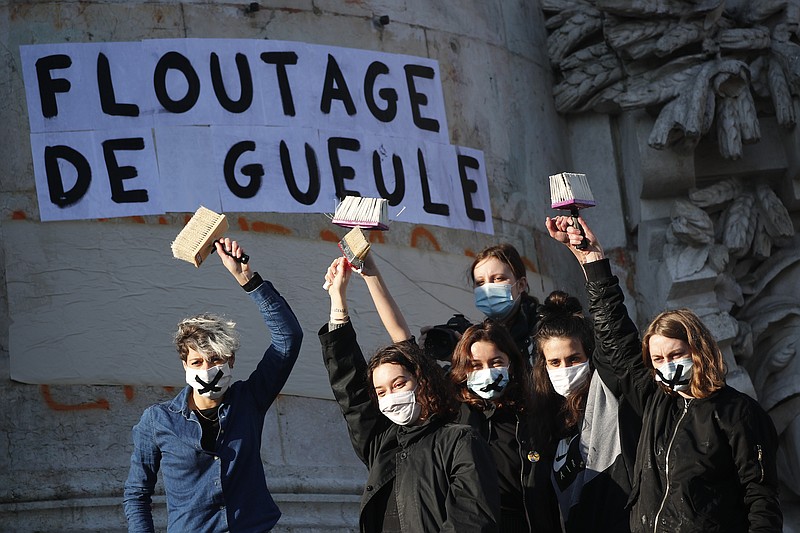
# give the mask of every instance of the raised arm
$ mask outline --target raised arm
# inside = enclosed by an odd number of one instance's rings
[[[215,243],[220,260],[234,278],[256,304],[271,335],[271,341],[256,369],[246,382],[258,404],[260,409],[265,412],[280,392],[289,376],[299,354],[303,334],[299,322],[286,301],[277,291],[269,281],[263,280],[259,274],[252,270],[252,261],[244,264],[237,260],[245,252],[238,242],[225,238]]]
[[[381,413],[369,394],[370,384],[367,378],[367,365],[359,345],[347,311],[346,289],[351,273],[344,257],[335,259],[325,274],[330,297],[331,313],[329,322],[320,329],[319,334],[324,363],[328,372],[331,389],[345,419],[353,447],[359,458],[369,467],[376,452],[376,437],[390,425],[389,420]]]
[[[571,217],[546,218],[546,226],[551,237],[568,247],[581,265],[587,280],[586,287],[589,300],[589,311],[593,318],[596,347],[593,357],[594,363],[604,381],[615,393],[623,395],[640,417],[647,399],[656,389],[656,385],[642,359],[639,332],[628,313],[618,278],[611,273],[610,266],[598,239],[584,219],[578,218],[583,227],[588,245],[586,249],[581,250],[575,247],[585,238],[571,224]]]
[[[408,340],[412,337],[410,329],[396,302],[389,291],[373,257],[373,253],[368,253],[364,261],[364,267],[361,274],[366,283],[372,299],[380,318],[392,341],[397,342]]]

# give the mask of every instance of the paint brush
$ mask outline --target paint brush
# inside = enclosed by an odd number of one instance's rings
[[[570,211],[573,226],[577,228],[584,237],[581,242],[575,247],[584,251],[588,246],[588,241],[585,237],[585,232],[578,220],[579,210],[585,208],[592,207],[596,205],[585,174],[564,172],[549,176],[551,196],[551,208]]]
[[[199,208],[180,232],[171,245],[173,256],[178,259],[188,262],[199,268],[203,262],[215,249],[214,243],[228,231],[229,226],[225,215],[217,213],[200,205]],[[239,258],[226,251],[226,254],[232,257],[241,263],[246,264],[249,260],[249,256],[244,254]]]
[[[380,198],[371,198],[348,196],[338,205],[332,220],[333,223],[340,226],[353,228],[337,243],[339,248],[353,270],[360,273],[364,265],[364,260],[370,249],[370,244],[361,228],[384,230],[389,230],[387,200]],[[326,281],[323,286],[326,291],[330,284]]]

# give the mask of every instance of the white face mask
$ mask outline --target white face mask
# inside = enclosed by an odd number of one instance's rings
[[[395,424],[403,426],[412,424],[418,420],[421,412],[421,406],[416,403],[415,395],[415,391],[389,393],[378,399],[379,410]]]
[[[225,364],[212,367],[204,370],[198,369],[186,368],[186,381],[199,395],[212,399],[218,399],[222,397],[230,385],[232,378],[232,370],[227,362]]]
[[[584,383],[589,375],[589,361],[573,365],[569,367],[551,368],[547,366],[547,371],[553,387],[558,394],[564,397],[567,397]]]
[[[486,368],[470,372],[467,381],[467,387],[476,394],[485,399],[490,399],[498,397],[502,395],[509,382],[509,372],[508,367],[495,367],[493,368]]]
[[[689,357],[663,363],[655,369],[655,379],[670,389],[676,391],[687,391],[690,387],[690,383],[693,372],[693,359]]]

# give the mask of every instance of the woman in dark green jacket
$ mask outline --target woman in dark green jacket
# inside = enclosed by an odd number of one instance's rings
[[[323,355],[333,392],[347,423],[354,450],[370,471],[361,501],[360,528],[361,532],[410,533],[446,531],[451,532],[497,532],[499,511],[497,474],[488,446],[468,426],[452,424],[457,407],[443,372],[411,342],[398,342],[382,349],[367,363],[357,342],[350,318],[345,295],[351,269],[342,257],[333,262],[326,275],[331,303],[331,319],[319,332]]]

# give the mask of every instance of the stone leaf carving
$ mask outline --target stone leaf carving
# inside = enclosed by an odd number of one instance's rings
[[[671,148],[684,152],[693,149],[702,138],[714,130],[721,156],[730,159],[741,158],[743,145],[760,141],[759,113],[774,115],[781,126],[792,127],[795,123],[795,101],[800,93],[800,45],[796,44],[800,22],[800,3],[796,0],[770,0],[727,2],[720,0],[603,0],[568,2],[545,0],[543,6],[548,30],[548,51],[557,75],[554,93],[559,113],[578,113],[591,110],[613,114],[622,110],[645,108],[658,114],[648,142],[655,149]]]
[[[686,200],[679,199],[674,202],[671,212],[671,222],[668,231],[669,234],[674,236],[677,240],[686,244],[697,246],[701,246],[708,245],[714,242],[714,226],[708,213]]]
[[[773,239],[780,240],[785,240],[794,236],[795,232],[792,221],[787,209],[774,192],[768,185],[761,183],[756,188],[756,196],[762,220],[766,230]]]
[[[681,244],[671,244],[667,243],[664,249],[664,256],[667,268],[670,275],[673,280],[678,281],[697,273],[704,268],[709,252],[709,247],[690,246]]]
[[[701,208],[715,208],[731,201],[741,192],[742,188],[741,183],[735,177],[730,179],[722,180],[704,188],[696,189],[690,191],[689,196],[690,201],[695,205]]]
[[[751,194],[747,193],[737,196],[725,212],[722,236],[722,242],[728,249],[731,257],[737,258],[742,257],[750,250],[757,222],[757,212],[755,208],[755,197]]]

